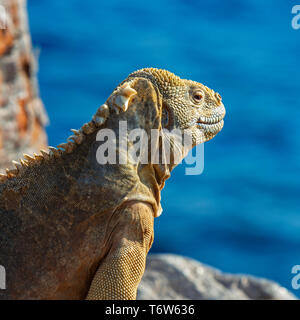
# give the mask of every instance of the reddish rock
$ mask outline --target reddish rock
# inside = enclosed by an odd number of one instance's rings
[[[12,47],[14,39],[13,40],[13,36],[10,30],[9,29],[3,30],[5,29],[0,29],[0,55],[1,55],[5,54],[8,49]]]
[[[0,139],[0,173],[4,167],[11,167],[11,161],[22,157],[23,153],[29,153],[38,152],[47,145],[47,138],[44,127],[47,123],[47,116],[36,86],[36,73],[37,69],[35,59],[33,55],[31,42],[27,22],[26,1],[22,0],[10,0],[6,2],[6,9],[8,16],[7,29],[0,31]]]
[[[27,133],[28,125],[28,116],[26,110],[26,102],[24,99],[20,99],[19,102],[20,109],[18,114],[17,115],[17,119],[18,129],[20,137],[22,137]]]

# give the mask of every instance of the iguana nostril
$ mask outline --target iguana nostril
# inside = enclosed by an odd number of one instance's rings
[[[221,103],[222,99],[221,95],[219,93],[215,93],[215,98],[217,99],[218,103]]]

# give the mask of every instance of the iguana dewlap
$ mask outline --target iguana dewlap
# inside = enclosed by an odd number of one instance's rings
[[[138,128],[143,129],[150,136],[151,130],[173,129],[186,130],[192,138],[192,146],[210,140],[222,129],[225,110],[219,94],[199,83],[181,79],[168,71],[149,68],[134,72],[116,88],[104,105],[98,109],[91,122],[86,124],[63,144],[33,157],[26,155],[20,163],[14,162],[16,169],[8,170],[6,175],[0,175],[0,265],[4,266],[6,271],[6,290],[0,290],[0,299],[135,299],[138,285],[144,272],[146,256],[153,242],[153,219],[160,214],[160,192],[176,163],[134,163],[98,164],[97,153],[106,141],[99,141],[99,129],[110,129],[116,133],[116,146],[123,139],[118,132],[120,121],[126,122],[129,131]],[[117,147],[118,156],[125,152]]]

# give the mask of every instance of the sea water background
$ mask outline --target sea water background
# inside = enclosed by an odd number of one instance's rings
[[[227,272],[252,274],[273,279],[291,290],[292,266],[300,263],[300,148],[299,130],[300,126],[300,86],[299,75],[300,31],[293,30],[291,26],[293,1],[225,0],[195,1],[131,1],[67,0],[61,1],[41,0],[29,0],[28,4],[33,43],[41,51],[39,61],[39,78],[41,94],[52,124],[47,129],[50,145],[56,145],[66,140],[70,133],[69,128],[77,128],[89,120],[99,105],[104,102],[116,85],[134,70],[149,66],[167,69],[182,77],[202,82],[220,93],[227,109],[227,114],[224,129],[214,140],[205,144],[205,170],[201,176],[186,176],[184,167],[180,166],[175,169],[162,194],[164,211],[161,217],[155,221],[155,241],[151,252],[170,252],[192,257]]]

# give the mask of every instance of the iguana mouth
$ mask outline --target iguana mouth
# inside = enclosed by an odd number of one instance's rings
[[[196,125],[197,125],[197,128],[201,130],[201,129],[212,134],[217,134],[223,127],[224,123],[223,119],[225,115],[225,112],[223,113],[224,112],[215,114],[211,117],[207,117],[203,116],[199,118]]]
[[[225,116],[225,111],[224,106],[221,106],[221,109],[217,108],[220,109],[210,117],[201,116],[198,120],[196,124],[198,129],[201,129],[211,133],[217,133],[223,128],[224,122],[223,120]]]
[[[215,115],[211,117],[200,117],[197,122],[197,124],[202,124],[211,125],[219,123],[222,119],[223,121],[224,116],[223,114],[221,115]]]
[[[198,129],[202,129],[211,133],[217,133],[223,128],[224,122],[222,119],[221,121],[220,121],[216,123],[209,123],[211,124],[205,123],[201,123],[197,122],[197,127]]]

